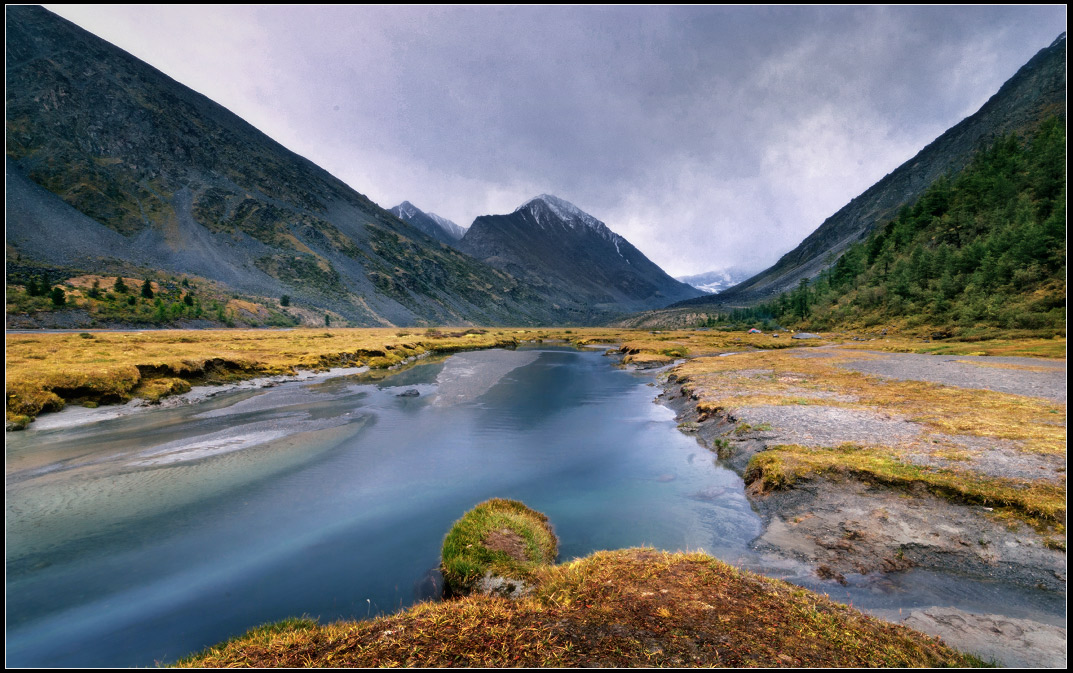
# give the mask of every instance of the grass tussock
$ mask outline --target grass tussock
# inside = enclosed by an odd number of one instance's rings
[[[329,666],[483,667],[674,666],[778,667],[915,667],[983,665],[980,659],[954,651],[935,638],[879,620],[798,587],[743,571],[703,554],[631,549],[597,554],[565,564],[538,568],[539,585],[532,595],[518,600],[476,595],[450,601],[420,604],[396,615],[360,622],[342,622],[321,626],[305,618],[264,626],[177,663],[182,667],[286,667]]]
[[[750,461],[744,476],[745,481],[752,488],[764,491],[778,490],[793,486],[798,480],[817,475],[839,478],[849,476],[869,482],[912,491],[921,488],[953,502],[1003,508],[1012,515],[1036,528],[1063,532],[1066,513],[1065,486],[1045,481],[1030,481],[991,477],[968,471],[920,466],[898,460],[889,447],[876,448],[845,444],[834,448],[816,448],[797,445],[780,445],[756,454]]]
[[[442,571],[446,585],[456,594],[466,594],[473,590],[478,581],[487,574],[517,580],[531,580],[534,569],[542,565],[553,562],[557,554],[557,540],[546,516],[527,507],[519,501],[494,498],[477,505],[456,522],[445,537],[442,550]]]

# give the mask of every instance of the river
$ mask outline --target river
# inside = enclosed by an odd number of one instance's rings
[[[727,561],[791,579],[876,610],[923,604],[1009,604],[1059,614],[1063,609],[1000,587],[967,589],[945,578],[918,573],[846,589],[822,582],[795,564],[759,558],[747,546],[762,530],[736,474],[718,465],[711,453],[677,430],[672,411],[654,403],[654,375],[620,370],[597,351],[537,346],[456,354],[439,362],[422,362],[386,378],[364,374],[226,393],[185,406],[157,409],[71,426],[45,424],[8,436],[6,476],[7,558],[7,665],[19,667],[145,666],[168,662],[268,621],[307,614],[324,622],[384,614],[437,595],[439,548],[450,525],[474,504],[491,497],[515,498],[548,515],[560,539],[560,561],[601,550],[643,545],[670,550],[703,550]]]

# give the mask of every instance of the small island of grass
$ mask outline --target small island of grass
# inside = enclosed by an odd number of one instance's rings
[[[478,504],[454,524],[445,538],[442,553],[442,572],[448,593],[464,595],[475,591],[508,595],[524,593],[532,582],[533,572],[539,566],[553,562],[557,554],[557,541],[546,516],[527,507],[519,501],[494,498]]]

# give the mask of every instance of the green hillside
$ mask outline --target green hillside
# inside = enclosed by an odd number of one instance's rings
[[[732,312],[728,318],[735,323],[764,323],[818,330],[880,326],[931,331],[944,335],[973,336],[1002,332],[1022,332],[1042,336],[1065,333],[1066,213],[1066,161],[1064,120],[1052,117],[1024,142],[1013,135],[1003,136],[977,155],[961,174],[936,180],[915,203],[904,205],[895,219],[852,246],[810,284],[805,282],[770,302]]]

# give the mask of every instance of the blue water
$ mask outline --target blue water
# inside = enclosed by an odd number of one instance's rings
[[[703,550],[732,563],[783,578],[892,619],[900,609],[944,605],[1065,625],[1063,595],[923,570],[852,579],[847,587],[818,579],[809,566],[756,555],[747,546],[762,528],[744,495],[740,477],[716,464],[713,454],[677,430],[673,412],[654,403],[653,375],[618,370],[599,352],[533,347],[457,354],[442,362],[425,362],[381,380],[365,375],[228,393],[196,403],[60,428],[45,417],[25,432],[8,434],[6,451],[7,665],[15,667],[128,667],[170,662],[264,623],[302,614],[328,621],[376,616],[437,596],[439,549],[448,528],[468,509],[491,496],[517,499],[548,515],[560,540],[560,561],[601,550],[646,545],[669,550]]]
[[[143,666],[173,660],[265,622],[302,614],[328,621],[388,613],[434,595],[440,544],[451,524],[473,505],[492,496],[518,499],[550,516],[560,540],[560,560],[599,550],[644,545],[667,549],[705,550],[729,560],[748,556],[747,543],[760,532],[760,522],[746,502],[739,477],[716,465],[711,454],[677,431],[672,412],[653,403],[652,377],[619,370],[597,352],[544,348],[462,353],[440,363],[423,364],[378,383],[353,377],[230,394],[188,407],[156,410],[78,427],[14,433],[9,437],[7,479],[7,662],[9,666]],[[419,397],[397,396],[414,388]]]

